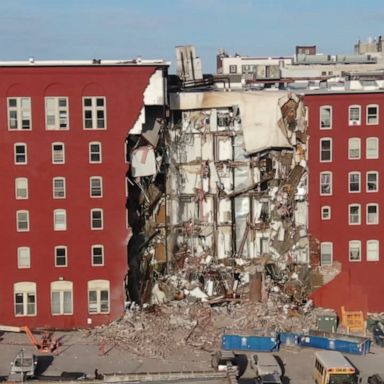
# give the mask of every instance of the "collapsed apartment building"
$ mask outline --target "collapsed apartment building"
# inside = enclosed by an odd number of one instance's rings
[[[128,179],[129,193],[129,223],[134,232],[128,246],[129,258],[128,293],[131,300],[140,303],[150,302],[155,303],[191,296],[214,302],[240,297],[243,285],[250,287],[249,295],[259,302],[266,293],[268,279],[281,282],[281,288],[297,303],[306,301],[309,286],[302,282],[308,278],[309,246],[307,231],[307,132],[306,111],[301,97],[296,94],[282,91],[230,92],[225,89],[217,90],[213,81],[202,76],[201,67],[192,47],[178,47],[178,82],[170,83],[168,119],[156,120],[149,130],[131,131],[127,141],[132,161]]]

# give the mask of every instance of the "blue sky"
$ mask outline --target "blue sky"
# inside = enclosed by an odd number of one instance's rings
[[[229,53],[256,56],[292,55],[296,44],[316,44],[319,52],[332,54],[352,53],[354,44],[359,38],[364,41],[370,36],[375,37],[384,33],[384,0],[188,0],[0,0],[0,60],[47,59],[128,59],[140,56],[146,59],[159,58],[175,63],[175,45],[193,44],[202,60],[204,73],[213,72],[215,68],[215,56],[219,48],[225,48]]]

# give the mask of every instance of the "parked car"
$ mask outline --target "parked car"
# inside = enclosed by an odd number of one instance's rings
[[[382,376],[378,374],[375,374],[369,377],[368,378],[368,384],[384,384],[384,378]]]
[[[34,378],[36,370],[37,362],[37,356],[33,354],[33,353],[29,351],[21,350],[16,356],[14,360],[11,364],[10,373],[7,381],[11,381],[15,379],[19,379],[22,377],[23,381],[25,379]]]
[[[269,384],[282,384],[281,378],[282,374],[282,370],[278,362],[273,354],[269,353],[259,353],[251,355],[251,362],[250,360],[251,368],[255,371],[256,379],[256,383]]]

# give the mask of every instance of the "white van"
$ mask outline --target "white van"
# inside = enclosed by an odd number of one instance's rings
[[[256,383],[269,384],[281,384],[282,370],[278,362],[273,354],[269,353],[259,353],[251,355],[251,367],[255,371],[256,379]]]

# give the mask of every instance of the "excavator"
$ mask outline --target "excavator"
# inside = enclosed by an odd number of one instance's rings
[[[46,332],[43,334],[39,342],[28,326],[23,326],[19,327],[15,326],[0,325],[0,331],[7,332],[15,332],[19,333],[24,332],[27,336],[31,343],[38,352],[48,353],[52,353],[58,350],[59,346],[59,341],[52,337],[51,333]]]

